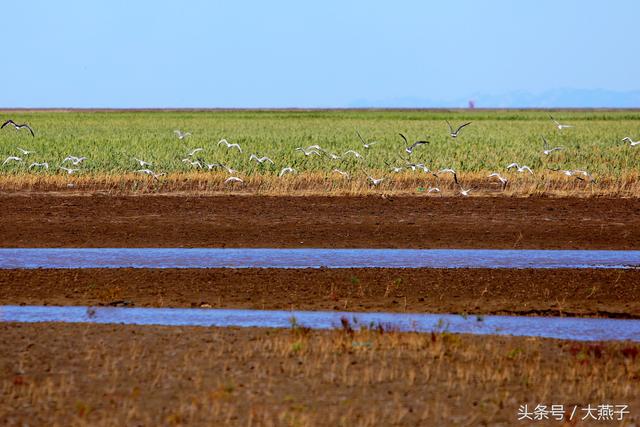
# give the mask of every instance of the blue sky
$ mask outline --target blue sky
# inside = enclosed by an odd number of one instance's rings
[[[5,50],[0,72],[4,84],[0,98],[1,107],[314,107],[456,105],[470,98],[493,99],[493,103],[509,98],[571,91],[575,103],[586,102],[581,90],[599,91],[613,97],[640,93],[637,19],[640,14],[640,1],[547,0],[475,1],[333,1],[313,2],[290,1],[212,1],[84,0],[36,1],[24,0],[13,5],[0,28]],[[22,52],[10,53],[7,45]]]

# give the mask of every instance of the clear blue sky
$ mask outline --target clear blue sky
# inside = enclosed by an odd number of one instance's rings
[[[265,1],[59,0],[22,0],[4,8],[1,31],[4,49],[0,72],[3,83],[0,106],[7,107],[345,107],[359,100],[386,100],[413,98],[448,101],[468,98],[478,93],[499,94],[521,91],[536,93],[563,88],[600,89],[623,92],[640,90],[640,64],[638,26],[640,4],[637,0],[603,1],[588,0],[412,1]]]

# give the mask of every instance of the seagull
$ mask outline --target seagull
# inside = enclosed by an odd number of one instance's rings
[[[439,193],[442,191],[437,187],[429,187],[427,191],[427,193],[431,193],[434,192]]]
[[[222,165],[218,163],[213,163],[211,164],[205,163],[205,167],[206,166],[208,170],[211,170],[218,167],[221,167]]]
[[[179,140],[182,140],[188,136],[192,135],[191,134],[190,132],[183,132],[180,130],[174,130],[174,133],[178,136]]]
[[[141,167],[148,166],[152,166],[152,163],[148,162],[145,161],[137,158],[132,158],[139,163]]]
[[[31,169],[35,167],[42,167],[48,170],[49,168],[49,164],[46,162],[39,163],[37,162],[33,162],[29,167],[29,169]]]
[[[225,185],[227,183],[233,183],[237,182],[239,183],[243,183],[243,180],[240,178],[233,176],[228,178],[224,181]]]
[[[230,143],[225,139],[221,139],[218,143],[217,145],[220,146],[218,145],[224,144],[227,148],[228,149],[233,148],[237,148],[241,154],[242,152],[242,150],[239,144],[235,143],[232,144]]]
[[[4,128],[5,126],[9,124],[13,126],[16,130],[17,131],[24,128],[28,129],[33,137],[35,136],[34,132],[31,127],[27,124],[16,124],[13,120],[9,119],[0,126],[0,129]]]
[[[18,149],[22,154],[26,156],[27,155],[36,153],[34,151],[30,151],[23,149],[19,147],[17,147],[17,151]]]
[[[6,158],[2,164],[3,167],[6,163],[7,163],[11,161],[21,162],[23,161],[22,158],[15,156],[10,156]]]
[[[553,169],[549,169],[549,170],[561,172],[563,174],[569,177],[573,177],[579,180],[584,181],[584,180],[585,179],[575,175],[581,175],[588,178],[593,181],[594,180],[591,174],[590,175],[587,171],[581,170],[569,170]]]
[[[356,151],[354,150],[347,150],[344,154],[343,152],[343,156],[345,156],[349,154],[351,154],[356,158],[362,158],[362,155]]]
[[[136,171],[137,173],[141,173],[145,174],[150,175],[156,180],[158,180],[159,177],[162,176],[166,175],[166,173],[156,173],[153,171],[149,169],[141,169]]]
[[[448,126],[450,131],[450,135],[452,138],[456,138],[461,130],[465,127],[472,123],[471,122],[467,122],[461,125],[454,131],[451,125],[448,121],[445,120]]]
[[[324,151],[319,145],[315,144],[308,147],[306,147],[306,151],[312,150],[323,151]]]
[[[228,174],[234,174],[238,172],[238,171],[230,167],[223,164],[220,164],[220,166],[226,170]]]
[[[637,145],[640,145],[640,140],[638,141],[633,141],[630,137],[626,137],[621,140],[624,141],[629,142],[630,146],[633,147]]]
[[[325,153],[330,159],[335,160],[339,160],[340,158],[341,157],[333,153],[325,152]]]
[[[526,171],[527,171],[531,174],[533,174],[533,172],[529,167],[525,165],[521,166],[517,163],[511,163],[511,164],[507,166],[507,170],[509,170],[512,168],[516,168],[517,172],[522,173]]]
[[[367,143],[363,137],[361,135],[357,129],[356,132],[356,133],[363,144],[364,148],[364,149],[368,149],[373,145],[378,143],[378,141],[372,141]]]
[[[202,163],[198,160],[193,160],[188,158],[184,158],[183,160],[182,158],[182,162],[189,164],[194,167],[199,168],[203,168],[203,167]]]
[[[68,172],[66,173],[70,175],[72,174],[79,170],[80,169],[72,169],[60,166],[59,169]]]
[[[261,164],[265,162],[267,162],[273,164],[275,163],[269,158],[265,156],[259,158],[257,155],[253,154],[252,154],[249,159],[249,161],[254,160],[258,163]]]
[[[278,176],[281,177],[286,174],[289,173],[293,173],[297,172],[291,167],[284,167],[280,172]]]
[[[490,178],[494,177],[498,179],[500,181],[502,185],[502,188],[503,190],[506,186],[509,180],[503,177],[498,173],[496,172],[494,172],[487,176]]]
[[[543,153],[546,155],[548,155],[555,151],[558,151],[564,149],[561,147],[556,147],[549,149],[548,143],[545,137],[543,135],[542,137],[544,144],[544,148]]]
[[[368,178],[373,186],[377,186],[381,184],[384,180],[384,178],[379,178],[377,179],[371,176],[367,175]]]
[[[86,157],[67,156],[61,163],[62,164],[63,164],[68,161],[71,161],[74,166],[76,166],[83,162],[83,161],[87,159]]]
[[[344,178],[349,179],[349,177],[350,177],[348,173],[343,171],[339,169],[333,169],[333,171],[331,172],[337,173],[343,176]]]
[[[554,122],[558,130],[560,130],[560,131],[565,128],[571,128],[575,126],[563,124],[560,123],[556,120],[549,114],[549,118]]]
[[[402,134],[398,134],[403,138],[405,145],[405,151],[410,155],[411,155],[414,149],[419,145],[427,144],[430,142],[425,140],[415,141],[413,144],[409,145],[407,138]]]
[[[195,155],[197,153],[203,151],[203,148],[196,148],[192,150],[186,155],[190,157],[191,157]]]
[[[298,147],[293,151],[302,151],[305,156],[315,155],[320,156],[321,156],[321,153],[317,150],[312,148],[310,149],[306,149],[302,147]]]
[[[446,169],[442,169],[437,173],[450,173],[453,175],[455,184],[458,184],[457,175],[454,169],[448,168],[444,168]]]
[[[472,191],[472,188],[466,189],[466,190],[461,187],[463,186],[460,186],[460,194],[465,197],[468,197],[470,192]]]

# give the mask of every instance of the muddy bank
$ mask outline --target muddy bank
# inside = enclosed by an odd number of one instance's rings
[[[308,269],[296,270],[274,269],[96,269],[43,270],[0,270],[0,305],[97,305],[175,307],[200,307],[270,309],[374,311],[490,314],[591,316],[625,318],[640,318],[640,270],[578,270],[570,269],[548,270],[470,269]]]
[[[51,194],[2,194],[0,198],[0,247],[258,247],[481,248],[582,249],[640,249],[640,199],[473,198],[377,197],[162,196],[158,195],[123,196]]]

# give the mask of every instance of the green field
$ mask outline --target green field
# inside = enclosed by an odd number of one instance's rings
[[[36,151],[19,163],[11,162],[0,168],[0,175],[33,174],[60,174],[59,164],[68,155],[85,156],[89,159],[80,165],[78,174],[120,174],[140,169],[133,156],[153,163],[153,171],[170,173],[193,171],[193,167],[181,161],[190,149],[201,147],[205,150],[196,156],[209,163],[222,162],[249,176],[256,174],[277,174],[283,166],[292,166],[299,171],[330,172],[334,167],[353,172],[388,173],[386,163],[401,167],[404,144],[398,134],[403,133],[411,140],[428,139],[430,144],[416,148],[411,158],[413,162],[423,162],[433,170],[448,167],[456,169],[458,173],[504,171],[507,164],[514,162],[528,165],[536,172],[549,168],[586,169],[597,178],[614,179],[637,172],[640,164],[640,149],[620,141],[625,136],[640,140],[640,111],[562,111],[552,113],[557,120],[576,126],[559,132],[545,111],[259,111],[177,112],[0,112],[0,118],[29,123],[37,133],[33,139],[26,130],[18,132],[7,126],[0,133],[0,153],[3,159],[12,155],[21,156],[16,147]],[[339,155],[352,148],[365,156],[358,160],[350,157],[335,161],[325,157],[307,157],[293,149],[316,144]],[[467,121],[473,121],[455,140],[449,136],[445,119],[455,125]],[[260,166],[248,160],[252,153],[272,158],[276,166]],[[563,150],[548,156],[542,154],[543,134],[552,146],[563,146]],[[243,147],[243,154],[216,145],[222,137]],[[356,128],[366,139],[380,141],[369,150],[365,150],[355,133]],[[28,170],[29,163],[47,161],[50,165],[49,171]],[[191,132],[192,136],[180,141],[174,133],[175,129]]]

